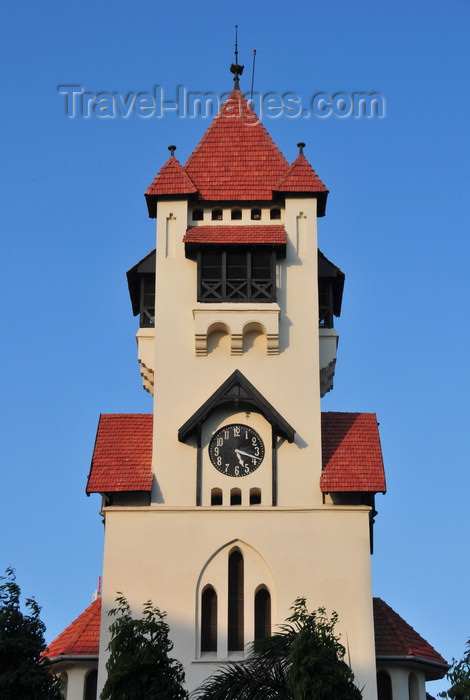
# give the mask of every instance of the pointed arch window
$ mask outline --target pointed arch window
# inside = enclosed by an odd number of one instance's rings
[[[240,551],[236,550],[229,555],[228,572],[228,651],[242,651],[244,647],[244,564],[243,557]]]
[[[202,593],[201,606],[201,652],[212,652],[217,651],[217,594],[212,586],[207,586]]]
[[[262,587],[255,593],[254,607],[255,633],[254,637],[255,641],[262,639],[271,635],[271,597],[269,592],[266,588]]]

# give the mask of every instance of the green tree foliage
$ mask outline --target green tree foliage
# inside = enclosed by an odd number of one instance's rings
[[[452,666],[446,676],[448,680],[451,684],[451,688],[447,691],[440,693],[438,697],[449,698],[453,700],[470,700],[470,638],[466,645],[466,650],[463,657],[460,661],[453,660]]]
[[[116,600],[117,606],[108,613],[116,618],[110,626],[111,640],[108,647],[110,654],[106,667],[108,672],[107,679],[101,696],[102,700],[175,700],[188,697],[183,687],[184,673],[181,663],[167,656],[174,644],[169,640],[169,627],[164,620],[166,613],[162,612],[149,601],[144,606],[142,618],[134,619],[127,599],[120,592]]]
[[[247,661],[229,664],[206,680],[191,696],[195,700],[296,700],[360,700],[363,696],[354,683],[353,673],[344,660],[345,651],[334,631],[338,617],[335,612],[329,619],[324,608],[308,613],[305,598],[298,598],[292,607],[292,614],[281,627],[279,632],[254,644]]]
[[[8,568],[5,575],[0,578],[0,700],[11,700],[16,697],[25,700],[59,700],[62,696],[60,690],[60,682],[51,674],[48,662],[44,660],[39,663],[39,656],[46,646],[44,637],[45,625],[40,619],[40,607],[34,599],[30,598],[25,602],[26,613],[22,612],[20,605],[21,591],[12,568]]]

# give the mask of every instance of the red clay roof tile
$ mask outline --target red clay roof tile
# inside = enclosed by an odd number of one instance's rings
[[[243,95],[239,90],[234,90],[223,105],[220,112],[214,119],[196,148],[188,160],[184,169],[198,189],[200,198],[204,200],[271,200],[276,186],[288,171],[289,167],[288,163]]]
[[[279,192],[303,192],[307,193],[324,192],[328,192],[327,188],[320,179],[304,155],[300,153],[276,188]]]
[[[412,656],[430,663],[441,665],[447,665],[446,660],[402,618],[388,605],[379,598],[374,598],[373,602],[375,637],[376,657],[405,657]]]
[[[384,471],[376,418],[374,414],[354,413],[322,413],[323,472],[320,481],[321,492],[385,492],[386,488]],[[87,486],[87,493],[101,493],[125,491],[150,491],[152,482],[151,462],[152,458],[152,414],[112,414],[101,416],[96,439],[92,464]]]
[[[99,597],[87,607],[85,611],[68,626],[44,651],[40,656],[53,660],[61,656],[73,656],[77,655],[86,656],[98,656],[99,648],[101,608],[101,597]]]
[[[100,416],[91,467],[86,488],[87,493],[99,493],[133,491],[150,491],[153,479],[151,470],[153,418],[151,414],[108,414]]]
[[[185,243],[240,244],[268,244],[285,245],[287,240],[285,228],[281,225],[244,225],[212,226],[208,225],[206,226],[195,226],[187,230],[183,239]]]
[[[172,155],[163,166],[145,193],[146,196],[153,195],[190,194],[197,192],[197,189],[177,159]]]
[[[361,413],[348,413],[328,412],[322,414],[322,441],[323,471],[320,481],[321,490],[325,493],[338,492],[386,492],[386,487],[384,469],[377,422],[375,414]]]

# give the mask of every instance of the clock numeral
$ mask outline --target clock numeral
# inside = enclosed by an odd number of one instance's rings
[[[234,437],[239,437],[241,432],[240,427],[234,425],[233,432]]]
[[[230,430],[226,429],[224,431],[224,437],[225,439],[229,439],[229,431]]]
[[[245,475],[249,474],[250,471],[248,465],[245,465],[244,470],[245,468]]]
[[[247,440],[249,439],[249,435],[248,430],[245,430],[245,439]]]
[[[255,456],[259,456],[259,447],[255,445]]]
[[[222,464],[222,459],[219,455],[219,457],[217,457],[217,466],[221,466]]]
[[[257,444],[257,439],[256,437],[252,437],[252,444],[255,445]]]
[[[216,457],[217,456],[219,455],[219,447],[216,446],[214,449],[214,453]]]
[[[239,467],[237,464],[234,469],[234,472],[235,476],[239,476]]]
[[[228,469],[230,465],[231,464],[227,463],[225,464],[225,468],[224,472],[227,473],[228,471]]]
[[[217,437],[217,442],[216,440],[217,447],[219,447],[223,446],[223,438],[221,437]]]

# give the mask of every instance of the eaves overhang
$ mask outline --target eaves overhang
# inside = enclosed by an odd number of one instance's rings
[[[185,442],[192,436],[197,434],[201,425],[217,408],[226,407],[237,410],[247,408],[261,413],[271,425],[276,435],[285,438],[289,442],[294,442],[295,430],[239,370],[235,370],[228,378],[180,428],[178,432],[178,438],[181,442]]]

